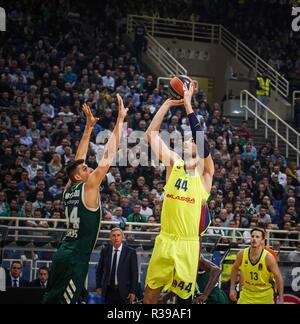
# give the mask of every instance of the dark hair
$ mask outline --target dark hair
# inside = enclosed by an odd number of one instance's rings
[[[74,162],[70,162],[67,166],[66,168],[67,176],[70,178],[68,179],[74,180],[74,173],[77,167],[78,166],[84,163],[84,159],[79,159],[81,160],[75,160]]]
[[[22,262],[17,260],[16,260],[11,263],[11,267],[15,264],[19,264],[21,267],[22,269]]]
[[[256,231],[263,233],[262,234],[263,239],[265,239],[266,233],[264,229],[262,228],[257,227],[253,228],[250,232],[251,236],[253,232]]]
[[[264,209],[268,210],[268,206],[264,205],[262,205],[261,204],[260,209]]]
[[[110,234],[112,234],[112,233],[117,231],[121,232],[122,235],[124,235],[124,234],[121,228],[117,227],[115,227],[111,229]]]
[[[49,268],[45,266],[43,266],[39,268],[38,271],[39,272],[42,270],[47,271],[49,274]]]

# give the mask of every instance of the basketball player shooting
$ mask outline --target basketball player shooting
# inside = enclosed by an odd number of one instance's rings
[[[202,203],[207,200],[211,189],[214,166],[208,147],[208,143],[204,142],[204,150],[197,152],[196,139],[197,131],[201,131],[197,118],[192,109],[191,102],[194,90],[193,86],[184,86],[184,100],[177,100],[167,99],[157,112],[146,133],[147,137],[152,149],[156,155],[163,162],[167,169],[166,176],[165,197],[161,217],[161,233],[156,239],[154,248],[148,268],[144,298],[144,304],[156,304],[162,291],[170,290],[183,299],[189,299],[194,292],[197,274],[199,251],[199,228]],[[159,134],[160,127],[166,114],[172,106],[178,106],[184,104],[191,126],[193,138],[184,143],[184,160],[164,143]]]

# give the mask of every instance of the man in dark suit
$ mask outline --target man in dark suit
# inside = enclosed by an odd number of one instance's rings
[[[138,281],[138,273],[137,256],[135,250],[126,246],[122,242],[124,238],[124,234],[120,228],[113,228],[110,234],[110,238],[112,245],[102,250],[96,274],[96,285],[97,293],[106,298],[106,304],[122,304],[131,303],[135,300],[137,291]]]
[[[46,267],[41,267],[38,271],[38,278],[30,283],[30,287],[41,288],[46,288],[47,286],[48,279],[49,275],[49,269]]]
[[[11,265],[10,270],[7,276],[6,277],[6,288],[17,288],[28,287],[28,282],[22,278],[20,277],[22,270],[22,263],[19,261],[13,261]]]

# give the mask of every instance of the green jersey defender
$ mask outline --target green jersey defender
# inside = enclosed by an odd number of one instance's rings
[[[46,293],[44,299],[44,303],[65,303],[69,304],[78,301],[83,289],[86,276],[88,271],[90,255],[93,249],[98,236],[98,232],[100,228],[101,211],[100,204],[98,208],[94,210],[86,207],[84,196],[84,182],[70,187],[65,191],[63,196],[68,227],[67,232],[53,261],[51,269]]]
[[[98,231],[100,227],[101,214],[100,201],[100,186],[102,181],[105,177],[112,162],[118,150],[120,141],[122,128],[128,109],[125,110],[121,96],[117,94],[118,104],[118,118],[114,129],[104,149],[104,154],[97,168],[94,170],[90,168],[84,163],[87,153],[91,134],[98,119],[93,116],[89,107],[85,103],[82,108],[87,118],[85,130],[77,150],[74,162],[69,163],[66,170],[70,180],[66,186],[63,197],[67,222],[67,232],[53,260],[49,275],[49,279],[43,301],[44,304],[74,304],[78,301],[83,289],[89,265],[90,255],[93,249],[98,236]]]

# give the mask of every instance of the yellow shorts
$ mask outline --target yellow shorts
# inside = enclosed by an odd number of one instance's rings
[[[152,289],[163,287],[163,291],[171,290],[173,292],[182,299],[186,299],[194,294],[197,274],[199,254],[199,239],[185,239],[176,237],[166,233],[161,233],[156,239],[155,244],[148,269],[145,286],[148,286]]]
[[[274,304],[274,293],[272,288],[266,291],[261,292],[259,291],[255,292],[242,288],[242,290],[240,294],[240,298],[239,298],[237,303],[240,304]]]

